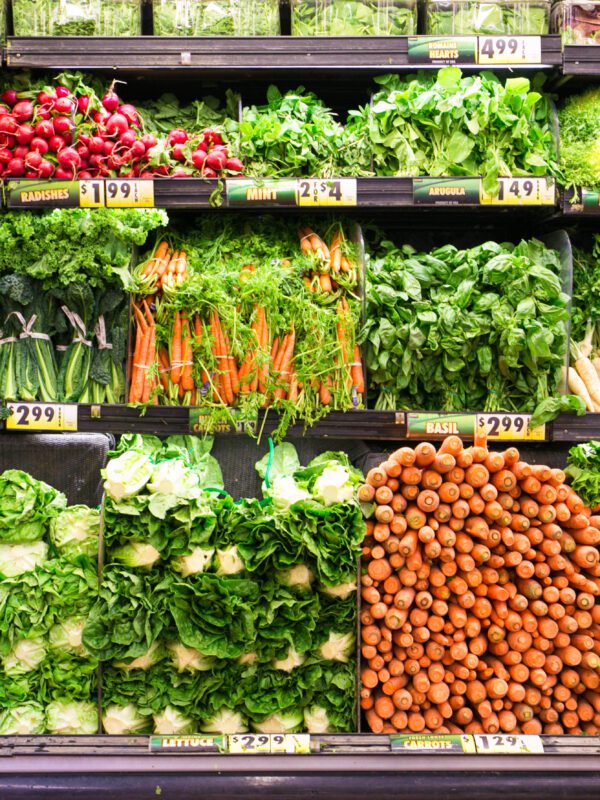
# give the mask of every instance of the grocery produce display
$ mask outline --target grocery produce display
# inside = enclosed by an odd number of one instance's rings
[[[68,507],[66,497],[48,485],[15,468],[0,475],[0,734],[95,734],[98,730],[96,695],[97,689],[97,660],[82,643],[82,634],[88,615],[97,595],[97,561],[100,521],[99,510],[80,505]]]
[[[566,186],[582,186],[594,190],[600,189],[600,168],[598,158],[597,125],[600,114],[600,91],[596,86],[579,93],[570,95],[559,105],[558,115],[560,130],[560,167]]]
[[[450,436],[438,448],[427,442],[396,450],[378,467],[371,469],[358,495],[363,503],[372,503],[363,551],[362,598],[362,675],[361,704],[371,731],[386,732],[598,734],[599,695],[598,618],[600,520],[566,481],[565,471],[523,462],[516,447],[497,452],[477,442],[466,449],[458,436]],[[584,470],[593,469],[599,443],[590,443],[570,458]],[[579,482],[596,505],[599,495],[580,477]]]
[[[182,0],[153,0],[153,33],[157,36],[277,36],[280,32],[279,0]]]
[[[159,242],[150,256],[134,270],[134,280],[140,293],[134,305],[135,340],[128,402],[201,406],[209,411],[204,424],[218,423],[232,414],[226,408],[235,406],[245,420],[253,418],[261,408],[272,406],[283,413],[281,433],[290,422],[298,419],[309,425],[331,409],[348,410],[362,406],[365,382],[357,336],[360,327],[362,266],[360,250],[338,222],[322,229],[323,239],[308,226],[274,224],[271,218],[261,219],[250,228],[234,218],[216,226],[214,220],[199,220],[194,231],[181,238],[176,232]]]
[[[294,446],[284,443],[255,464],[263,483],[264,500],[244,499],[235,502],[224,490],[219,465],[210,454],[210,441],[191,438],[124,437],[105,470],[104,542],[106,550],[100,593],[83,632],[83,642],[104,664],[102,680],[103,726],[106,733],[121,734],[151,731],[165,734],[190,732],[237,733],[251,729],[264,733],[353,731],[356,726],[356,562],[365,529],[355,491],[362,478],[342,453],[324,453],[302,468]]]

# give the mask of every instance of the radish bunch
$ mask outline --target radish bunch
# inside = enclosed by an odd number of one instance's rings
[[[0,177],[44,179],[53,178],[65,180],[110,177],[140,178],[201,176],[209,178],[243,172],[243,164],[236,158],[231,158],[219,132],[212,128],[190,136],[184,129],[173,129],[164,141],[143,131],[142,122],[135,106],[123,103],[112,88],[100,99],[93,94],[74,93],[64,86],[57,85],[27,96],[9,88],[0,97]]]

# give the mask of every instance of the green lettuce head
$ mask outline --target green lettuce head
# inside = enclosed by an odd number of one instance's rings
[[[60,555],[69,558],[84,555],[92,559],[97,559],[100,528],[100,511],[84,505],[76,505],[67,508],[56,516],[50,523],[50,540]]]
[[[20,470],[7,470],[0,475],[0,542],[15,543],[36,542],[45,535],[50,520],[67,506],[66,496],[47,484],[34,478],[27,473]]]

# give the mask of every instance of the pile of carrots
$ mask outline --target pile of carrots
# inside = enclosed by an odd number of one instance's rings
[[[334,292],[338,286],[338,281],[344,273],[354,285],[357,280],[356,270],[343,252],[344,235],[341,227],[334,232],[329,246],[309,227],[303,227],[299,229],[299,234],[302,253],[313,257],[314,266],[304,277],[304,283],[311,292],[321,291],[327,293]]]
[[[150,294],[163,290],[175,287],[183,283],[188,274],[188,264],[186,251],[171,250],[166,241],[161,241],[158,245],[153,256],[140,268],[138,277],[140,277],[143,288]]]
[[[359,492],[360,501],[375,504],[363,548],[362,601],[362,673],[361,704],[372,732],[600,734],[600,576],[600,521],[565,482],[564,471],[522,462],[516,448],[494,453],[480,441],[467,449],[457,436],[448,436],[437,450],[430,442],[397,449],[381,466],[371,470]]]

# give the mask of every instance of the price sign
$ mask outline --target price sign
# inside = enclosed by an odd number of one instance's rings
[[[442,735],[422,734],[400,734],[390,736],[390,744],[392,752],[412,752],[463,753],[476,753],[475,743],[472,736],[465,734],[446,734]]]
[[[119,179],[117,180],[108,180],[105,187],[106,195],[106,207],[143,208],[154,208],[154,184],[153,180],[143,179]]]
[[[525,414],[505,414],[481,413],[476,415],[476,429],[481,435],[485,433],[490,440],[508,440],[545,441],[545,425],[531,429],[530,424],[531,415]]]
[[[541,64],[541,36],[478,36],[478,64],[484,65]]]
[[[254,754],[258,753],[281,754],[305,754],[310,752],[310,734],[247,734],[236,734],[228,736],[228,752],[234,754]]]
[[[97,208],[104,207],[105,203],[105,190],[104,181],[100,180],[81,180],[79,183],[79,205],[83,208]]]
[[[355,179],[307,179],[298,181],[297,192],[297,205],[317,207],[330,206],[357,206],[357,183]]]
[[[26,403],[9,402],[5,405],[13,412],[6,420],[6,429],[23,432],[34,431],[77,431],[78,412],[76,404],[60,404]]]
[[[480,203],[484,205],[515,205],[519,206],[532,205],[554,205],[556,201],[556,193],[555,180],[551,178],[499,178],[500,186],[497,196],[484,191],[482,185],[480,195]]]
[[[223,736],[209,736],[192,734],[183,736],[171,735],[155,735],[150,737],[149,742],[149,751],[153,753],[174,755],[179,754],[185,755],[207,753],[217,753],[222,751],[223,747]]]
[[[544,754],[544,749],[542,740],[539,736],[533,735],[509,735],[491,734],[485,735],[475,734],[474,737],[478,754]]]

